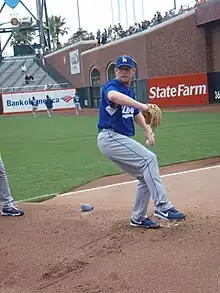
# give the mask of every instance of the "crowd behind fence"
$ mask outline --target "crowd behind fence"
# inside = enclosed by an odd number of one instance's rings
[[[102,32],[99,28],[95,36],[92,32],[89,33],[85,30],[79,30],[62,46],[65,47],[78,42],[82,40],[97,40],[97,46],[104,45],[111,42],[140,32],[146,30],[151,27],[155,26],[170,19],[199,7],[199,6],[208,2],[212,2],[215,0],[196,0],[193,6],[187,5],[182,5],[177,9],[171,9],[163,14],[159,11],[157,11],[154,16],[151,20],[144,20],[140,22],[137,22],[125,29],[119,22],[117,25],[110,25],[107,29],[106,27]]]

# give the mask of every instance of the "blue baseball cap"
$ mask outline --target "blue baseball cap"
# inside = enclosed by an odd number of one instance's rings
[[[126,66],[128,67],[135,68],[135,62],[133,58],[127,55],[121,55],[123,56],[119,56],[117,59],[116,64],[116,68],[118,68],[122,66]]]

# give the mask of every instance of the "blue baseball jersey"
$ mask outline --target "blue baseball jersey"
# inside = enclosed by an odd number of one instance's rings
[[[47,99],[45,100],[45,104],[49,110],[50,109],[53,107],[53,100],[51,99]]]
[[[135,100],[135,95],[133,89],[127,87],[117,79],[115,79],[106,83],[102,91],[99,116],[98,127],[99,130],[104,128],[107,129],[112,129],[121,134],[131,137],[135,135],[135,131],[133,118],[139,113],[139,110],[137,109],[126,106],[116,105],[110,101],[107,96],[109,92],[113,90],[125,94],[131,98]]]
[[[38,106],[38,101],[36,100],[31,100],[31,105],[34,106]]]
[[[75,103],[79,103],[80,101],[80,97],[77,95],[75,95],[74,99]]]

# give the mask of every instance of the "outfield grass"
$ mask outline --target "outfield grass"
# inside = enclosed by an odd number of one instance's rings
[[[44,113],[35,119],[31,116],[0,116],[0,151],[3,157],[13,195],[16,200],[22,200],[50,193],[63,192],[69,191],[73,188],[106,175],[121,173],[121,170],[102,155],[99,151],[96,144],[97,130],[96,125],[97,121],[97,117],[54,116],[50,120]],[[217,156],[220,156],[219,114],[203,113],[164,113],[162,126],[156,130],[156,146],[152,149],[157,153],[160,166],[166,165],[174,163]],[[143,134],[142,130],[138,129],[135,139],[144,143]]]

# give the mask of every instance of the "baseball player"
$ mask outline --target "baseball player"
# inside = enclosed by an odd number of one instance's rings
[[[80,98],[78,94],[76,92],[75,94],[74,101],[75,105],[76,109],[75,107],[76,111],[76,115],[79,115],[79,111],[81,111]]]
[[[36,117],[36,116],[38,109],[38,101],[34,98],[36,97],[32,97],[31,103],[32,107],[32,112],[34,117]]]
[[[4,166],[3,161],[0,154],[0,201],[2,202],[3,206],[1,214],[3,216],[21,216],[25,213],[20,209],[16,208],[13,201],[14,201],[11,195],[8,181],[6,172]]]
[[[105,84],[101,96],[99,117],[98,126],[99,132],[97,142],[99,148],[101,152],[115,163],[126,172],[137,178],[139,182],[137,183],[136,196],[130,221],[130,225],[135,227],[154,228],[159,228],[160,224],[147,216],[147,209],[151,195],[154,202],[154,215],[162,219],[169,220],[182,220],[186,217],[175,208],[166,196],[164,187],[161,182],[157,158],[156,155],[144,146],[132,138],[135,134],[134,122],[138,125],[143,128],[144,134],[149,145],[153,147],[155,140],[154,135],[150,126],[146,123],[141,111],[148,111],[148,106],[135,100],[135,95],[131,87],[131,83],[135,70],[135,63],[132,57],[126,55],[117,57],[115,72],[117,78],[110,81]]]
[[[47,94],[46,97],[45,104],[47,108],[48,116],[51,117],[52,116],[53,108],[53,101]]]

